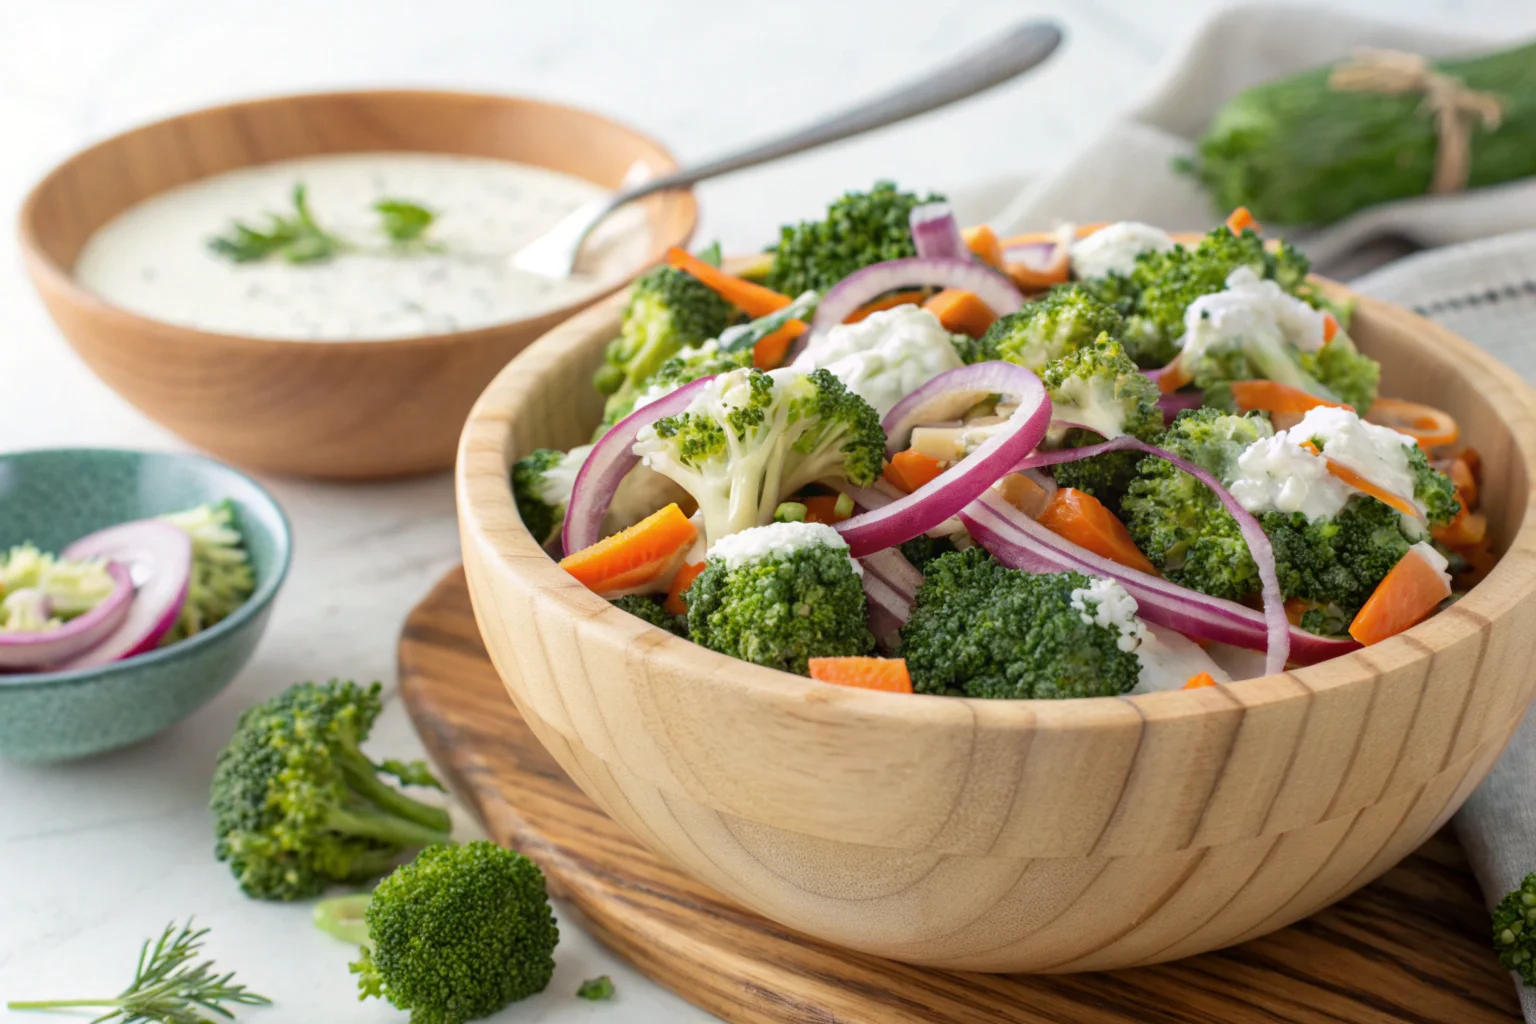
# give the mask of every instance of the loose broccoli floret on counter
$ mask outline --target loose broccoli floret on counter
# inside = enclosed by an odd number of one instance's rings
[[[1379,362],[1360,353],[1347,333],[1341,330],[1332,340],[1316,352],[1303,352],[1298,354],[1298,361],[1302,369],[1345,403],[1354,407],[1357,412],[1363,415],[1368,412],[1377,395],[1381,369]]]
[[[689,632],[694,642],[745,661],[806,675],[808,658],[868,655],[876,643],[867,625],[867,604],[858,570],[839,534],[824,523],[774,523],[731,535],[712,547],[705,568],[686,592]]]
[[[1054,420],[1078,424],[1087,429],[1068,429],[1055,445],[1064,448],[1082,447],[1127,434],[1154,443],[1163,434],[1163,416],[1158,404],[1159,392],[1157,385],[1140,372],[1121,347],[1107,335],[1100,335],[1095,343],[1049,363],[1039,373],[1051,400]],[[1053,467],[1057,483],[1089,493],[1113,509],[1118,506],[1142,456],[1134,451],[1108,453]]]
[[[1492,911],[1492,942],[1500,962],[1506,969],[1518,973],[1526,986],[1536,986],[1536,874],[1528,874],[1518,888],[1506,895]]]
[[[654,595],[636,594],[622,596],[612,601],[615,606],[649,623],[686,639],[688,635],[687,616],[675,615],[664,608],[662,599]]]
[[[1147,456],[1140,461],[1120,511],[1134,541],[1166,578],[1209,595],[1237,600],[1260,591],[1257,571],[1237,524],[1208,486],[1164,460]],[[1238,458],[1249,445],[1275,433],[1263,414],[1233,415],[1207,408],[1181,414],[1164,434],[1159,446],[1194,463],[1224,481],[1235,475]]]
[[[978,342],[970,362],[999,359],[1022,365],[1037,372],[1049,363],[1094,344],[1101,335],[1118,338],[1125,325],[1117,311],[1080,287],[1071,286],[1053,290],[1041,299],[1025,303],[1020,310],[997,319]]]
[[[602,393],[611,395],[638,390],[665,361],[686,347],[697,346],[718,335],[739,317],[737,309],[689,273],[664,265],[651,270],[636,281],[623,314],[620,335],[609,344],[603,365],[594,376],[594,386]]]
[[[848,275],[873,263],[913,256],[916,252],[909,221],[912,208],[927,203],[944,201],[944,197],[934,194],[923,196],[899,190],[893,182],[880,181],[868,192],[848,192],[831,204],[824,219],[783,226],[766,285],[791,297],[809,290],[823,293]]]
[[[255,576],[231,503],[227,500],[160,517],[186,532],[192,540],[193,562],[187,597],[174,626],[160,643],[165,646],[195,635],[228,617],[250,598],[255,588]]]
[[[642,430],[634,447],[646,467],[674,481],[693,496],[704,516],[705,532],[711,546],[724,536],[769,523],[780,502],[811,483],[845,481],[862,487],[872,483],[882,470],[885,438],[874,409],[825,369],[810,372],[741,370],[713,377],[681,415],[665,418]]]
[[[244,893],[255,898],[286,900],[313,898],[328,882],[360,882],[384,873],[403,850],[447,841],[450,823],[447,812],[409,798],[383,781],[380,774],[437,784],[424,764],[391,762],[375,766],[359,748],[381,710],[379,683],[369,687],[333,680],[327,684],[301,683],[245,711],[229,744],[220,752],[211,787],[217,859],[228,862]]]
[[[369,897],[345,897],[319,905],[315,915],[318,926],[342,939],[362,942],[361,958],[350,967],[358,977],[360,998],[383,998],[398,1009],[409,1011],[411,1024],[458,1024],[490,1016],[510,1004],[542,991],[550,981],[559,934],[540,868],[524,856],[486,841],[476,841],[457,846],[434,845],[384,879]],[[357,913],[364,904],[363,926],[358,928]]]
[[[594,440],[636,409],[698,379],[752,366],[751,348],[733,352],[721,351],[716,340],[710,340],[699,346],[685,349],[666,361],[641,389],[621,392],[610,397],[605,406],[603,421],[595,433]]]
[[[576,997],[591,1001],[602,1001],[611,1000],[615,993],[615,986],[610,977],[606,975],[584,980],[578,988]]]
[[[901,629],[901,649],[917,692],[1003,699],[1062,698],[1120,695],[1133,689],[1140,675],[1135,640],[1115,624],[1101,625],[1089,596],[1094,580],[1076,573],[1031,574],[1007,568],[981,548],[977,547],[939,557],[930,563],[908,622]]]

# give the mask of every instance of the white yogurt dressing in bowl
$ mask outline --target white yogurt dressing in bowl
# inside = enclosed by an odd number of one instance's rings
[[[249,337],[313,341],[375,341],[467,331],[534,316],[576,303],[603,287],[602,273],[582,273],[560,282],[512,267],[509,257],[577,207],[604,194],[603,188],[574,175],[505,160],[429,153],[370,152],[282,160],[218,174],[151,196],[106,223],[90,237],[74,266],[76,281],[108,302],[144,316],[198,330]],[[305,185],[310,211],[322,228],[358,246],[323,262],[293,264],[276,255],[259,262],[237,263],[210,250],[208,239],[226,233],[234,220],[265,230],[271,213],[291,214],[294,185]],[[639,209],[633,206],[610,217],[584,256],[583,267],[639,266],[648,241]],[[437,214],[425,236],[431,250],[389,251],[373,204],[382,199],[409,200]]]

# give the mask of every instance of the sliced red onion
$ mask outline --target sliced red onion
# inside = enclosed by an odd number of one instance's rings
[[[44,669],[79,656],[104,641],[120,627],[130,611],[134,595],[134,588],[128,569],[118,563],[109,561],[104,567],[114,584],[112,592],[92,609],[54,629],[40,632],[0,632],[0,671],[30,669]]]
[[[921,205],[912,209],[909,220],[917,255],[926,258],[953,259],[970,259],[971,255],[965,243],[952,210],[947,203],[936,202]]]
[[[883,648],[888,651],[895,650],[899,644],[899,630],[909,617],[917,591],[923,581],[923,576],[896,548],[890,548],[861,559],[863,586],[868,599],[870,628]]]
[[[889,548],[860,559],[866,578],[872,575],[881,579],[909,604],[913,601],[924,580],[922,573],[896,548]]]
[[[61,670],[80,669],[110,663],[154,649],[175,624],[188,595],[193,561],[191,538],[180,528],[157,519],[145,519],[103,529],[71,544],[60,555],[68,559],[104,558],[125,566],[136,590],[128,615],[110,636],[84,653],[55,667]]]
[[[602,539],[601,530],[603,518],[621,482],[641,459],[632,452],[639,431],[657,421],[683,412],[697,394],[712,378],[706,377],[692,382],[638,409],[609,429],[594,446],[577,475],[567,507],[561,538],[564,551],[568,554],[582,550]]]
[[[1005,249],[1005,258],[1009,261],[1023,264],[1031,269],[1043,272],[1051,268],[1057,260],[1058,243],[1051,240],[1041,240],[1013,246]]]
[[[1161,394],[1157,403],[1163,414],[1165,423],[1171,423],[1180,412],[1201,408],[1203,404],[1203,395],[1199,392],[1176,391],[1176,392]]]
[[[1005,362],[985,362],[948,371],[922,385],[894,408],[883,424],[889,437],[888,451],[899,451],[926,411],[936,404],[966,394],[1002,394],[1017,400],[1017,407],[1006,422],[964,460],[914,492],[839,523],[835,527],[848,543],[853,557],[862,557],[900,544],[929,531],[957,513],[1020,462],[1040,443],[1050,422],[1051,403],[1039,379],[1026,368]]]
[[[821,335],[838,325],[862,306],[889,292],[917,287],[958,288],[974,293],[999,316],[1019,310],[1024,300],[1022,294],[1008,278],[982,263],[970,259],[966,258],[928,258],[920,256],[881,262],[856,271],[832,287],[822,299],[812,323],[812,334]]]

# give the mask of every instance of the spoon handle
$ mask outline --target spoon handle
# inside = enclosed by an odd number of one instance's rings
[[[615,194],[609,204],[609,210],[658,191],[688,187],[700,181],[775,160],[899,122],[953,103],[1005,82],[1038,65],[1057,48],[1062,39],[1061,29],[1049,22],[1029,20],[976,49],[967,52],[929,74],[874,99],[787,134],[693,166],[680,169]]]

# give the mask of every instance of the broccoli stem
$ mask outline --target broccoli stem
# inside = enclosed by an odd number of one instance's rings
[[[448,828],[436,829],[366,806],[350,808],[334,808],[326,816],[327,827],[335,831],[362,838],[369,838],[403,847],[427,846],[450,842],[451,838]]]
[[[338,746],[336,761],[342,770],[350,787],[358,794],[392,815],[433,831],[445,833],[451,828],[451,821],[446,811],[414,800],[380,780],[372,763],[355,746]]]

